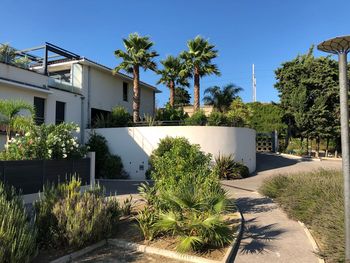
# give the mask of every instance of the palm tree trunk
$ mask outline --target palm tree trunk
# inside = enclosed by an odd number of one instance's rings
[[[175,90],[175,86],[173,81],[170,81],[169,85],[170,93],[170,106],[173,107],[174,107],[174,102]]]
[[[200,93],[199,95],[200,89],[200,79],[199,72],[198,68],[195,68],[194,73],[194,111],[197,111],[199,109],[200,105]]]
[[[140,112],[139,114],[140,106],[140,99],[139,80],[139,67],[138,65],[134,65],[133,68],[133,86],[134,84],[133,91],[133,119],[134,123],[139,122],[140,118]]]

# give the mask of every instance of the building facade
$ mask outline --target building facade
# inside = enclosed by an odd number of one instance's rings
[[[16,51],[18,55],[26,57],[30,56],[31,62],[24,67],[19,67],[11,63],[0,62],[0,99],[21,99],[35,106],[36,110],[36,114],[35,119],[37,123],[56,124],[63,122],[73,122],[79,125],[82,131],[92,125],[97,116],[110,112],[113,107],[118,106],[123,106],[132,114],[133,85],[132,78],[126,75],[119,73],[114,74],[112,69],[92,61],[86,58],[79,56],[48,43],[42,47],[46,56],[42,58],[28,53],[28,51]],[[159,92],[157,88],[151,85],[141,82],[140,88],[141,92],[140,111],[140,116],[149,115],[153,115],[155,108],[155,94]],[[57,59],[49,60],[50,56]],[[54,55],[50,54],[55,52],[59,54]],[[79,138],[83,141],[84,138]]]

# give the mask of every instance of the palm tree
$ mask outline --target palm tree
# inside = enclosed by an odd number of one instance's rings
[[[156,71],[156,64],[153,59],[154,57],[159,56],[157,52],[151,50],[154,43],[146,36],[141,36],[136,33],[131,33],[127,39],[123,39],[123,41],[126,51],[120,50],[115,50],[115,56],[124,60],[113,70],[116,72],[123,70],[129,73],[133,73],[133,121],[138,122],[140,118],[139,112],[140,106],[140,90],[139,85],[140,79],[140,75],[139,71],[140,67],[146,70],[148,69]]]
[[[18,130],[16,131],[23,130],[32,124],[33,121],[34,107],[26,102],[19,100],[0,100],[0,125],[5,126],[6,134],[6,145],[8,145],[11,135],[11,131]],[[19,113],[25,113],[22,111],[29,111],[30,115],[29,117]]]
[[[194,110],[198,110],[200,105],[200,78],[211,74],[220,75],[220,71],[218,69],[216,64],[212,64],[211,61],[218,56],[218,51],[214,49],[215,46],[210,44],[208,41],[199,36],[196,37],[196,38],[187,42],[188,50],[183,52],[180,56],[185,61],[186,69],[187,71],[191,72],[194,79]]]
[[[180,58],[172,56],[168,56],[163,60],[159,62],[163,65],[163,69],[157,72],[161,77],[158,82],[157,84],[165,84],[170,90],[170,106],[173,107],[174,105],[175,91],[175,87],[176,85],[185,86],[189,86],[188,80],[187,80],[189,76],[188,74],[180,74],[184,69],[184,65],[181,60]]]
[[[223,112],[227,111],[231,104],[234,99],[238,98],[238,93],[243,90],[242,88],[237,86],[234,84],[227,84],[221,88],[218,86],[214,86],[207,88],[204,92],[204,94],[207,94],[203,99],[205,105],[213,105],[215,109],[216,109],[221,112]]]

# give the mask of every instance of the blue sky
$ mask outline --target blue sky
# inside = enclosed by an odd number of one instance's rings
[[[171,1],[159,0],[110,1],[68,0],[53,1],[49,0],[22,1],[14,0],[1,0],[0,43],[8,42],[16,48],[24,48],[39,45],[47,41],[113,68],[118,63],[112,51],[123,47],[121,38],[132,32],[138,32],[143,35],[149,35],[155,43],[154,47],[160,54],[159,60],[170,54],[176,55],[186,48],[186,41],[198,35],[208,38],[219,49],[219,56],[215,61],[222,73],[221,77],[206,77],[201,80],[201,89],[214,85],[220,86],[232,82],[244,88],[244,91],[240,94],[244,101],[251,101],[252,96],[251,85],[251,65],[255,63],[257,83],[257,100],[263,102],[278,101],[278,95],[273,86],[275,82],[274,71],[281,63],[307,51],[312,44],[317,44],[329,38],[350,33],[350,1],[300,0],[219,0],[215,1],[195,0],[175,0]],[[156,84],[158,77],[152,72],[141,72],[141,79],[151,84]],[[163,86],[159,86],[163,93],[157,96],[157,101],[160,106],[168,100],[168,90]],[[322,54],[316,51],[317,56]]]

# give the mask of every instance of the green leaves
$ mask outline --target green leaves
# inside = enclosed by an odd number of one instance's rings
[[[122,61],[115,69],[116,73],[121,70],[124,70],[131,73],[134,65],[142,67],[146,70],[147,69],[156,70],[156,65],[152,58],[159,56],[157,52],[151,50],[153,43],[148,36],[141,36],[136,33],[131,33],[127,39],[123,39],[124,46],[126,51],[121,50],[117,50],[114,52],[116,57],[122,59]]]

